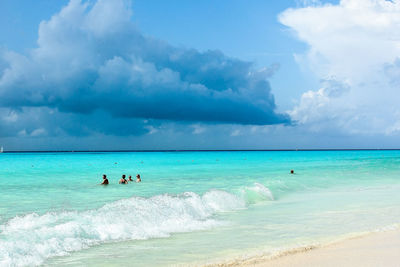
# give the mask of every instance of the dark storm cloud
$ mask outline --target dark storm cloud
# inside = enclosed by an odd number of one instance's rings
[[[129,2],[121,0],[100,0],[92,5],[77,0],[73,0],[49,20],[41,23],[39,29],[38,47],[34,49],[26,56],[8,51],[1,51],[0,68],[0,104],[3,108],[3,127],[13,128],[23,124],[19,120],[30,117],[25,113],[29,110],[36,119],[25,125],[36,124],[31,128],[44,129],[40,132],[50,132],[57,128],[69,134],[84,134],[92,131],[115,135],[142,134],[146,132],[145,120],[191,121],[263,125],[289,123],[288,116],[275,113],[275,103],[267,79],[269,71],[256,71],[251,63],[228,57],[218,51],[210,51],[202,52],[192,49],[177,48],[159,40],[148,37],[139,32],[131,22],[131,11]],[[20,115],[9,118],[10,110],[16,111]]]
[[[134,135],[140,135],[149,132],[150,126],[149,121],[132,118],[115,118],[103,111],[98,111],[88,114],[65,113],[52,109],[44,107],[26,107],[19,110],[13,110],[6,108],[0,108],[0,137],[7,137],[15,136],[26,137],[53,136],[89,136],[98,133],[108,135],[117,135],[121,136]],[[158,126],[155,122],[151,124]]]

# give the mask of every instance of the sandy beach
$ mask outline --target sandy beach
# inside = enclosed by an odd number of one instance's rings
[[[263,258],[253,259],[237,263],[218,265],[216,266],[242,266],[265,267],[308,266],[306,267],[321,266],[327,267],[334,266],[355,266],[370,267],[383,266],[387,267],[392,266],[400,266],[400,229],[390,231],[374,233],[334,243],[326,246],[307,250],[305,249],[300,252],[295,252],[282,256],[270,259]]]

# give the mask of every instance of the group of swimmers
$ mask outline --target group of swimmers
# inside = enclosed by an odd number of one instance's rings
[[[128,182],[134,182],[134,180],[133,181],[132,176],[129,176],[128,180],[126,179],[126,175],[124,174],[119,181],[119,184],[128,184]],[[108,185],[109,183],[109,182],[106,175],[104,173],[103,176],[103,183],[102,181],[101,185]],[[140,174],[137,174],[136,176],[136,180],[135,182],[139,183],[140,181],[141,183],[141,179]]]
[[[133,182],[132,176],[129,176],[127,181],[126,176],[124,173],[119,181],[119,184],[128,184],[128,182]],[[109,183],[109,182],[106,175],[104,173],[103,176],[103,183],[102,181],[101,185],[108,185]],[[140,174],[137,174],[136,177],[136,181],[137,183],[141,182],[141,179]],[[291,170],[290,173],[293,174],[294,174],[294,170]]]

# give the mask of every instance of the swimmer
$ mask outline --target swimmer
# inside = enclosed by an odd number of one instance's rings
[[[294,170],[291,170],[290,173],[293,174],[294,174]]]
[[[137,183],[141,182],[141,179],[140,174],[137,174],[136,179],[137,177],[136,181]]]
[[[103,183],[102,181],[101,185],[108,185],[109,183],[109,182],[105,174],[103,174]]]
[[[119,181],[119,184],[127,184],[128,182],[126,179],[126,175],[122,175],[122,177]]]
[[[131,174],[128,179],[128,181],[133,181]]]

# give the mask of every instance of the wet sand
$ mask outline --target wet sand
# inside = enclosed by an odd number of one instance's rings
[[[246,261],[220,265],[216,266],[271,267],[291,267],[295,266],[320,267],[335,267],[339,266],[366,267],[375,266],[395,267],[400,267],[400,230],[391,230],[393,231],[379,232],[370,234],[360,237],[356,237],[322,247],[306,249],[303,249],[298,252],[289,253],[286,255],[270,259],[266,258],[254,258]]]

